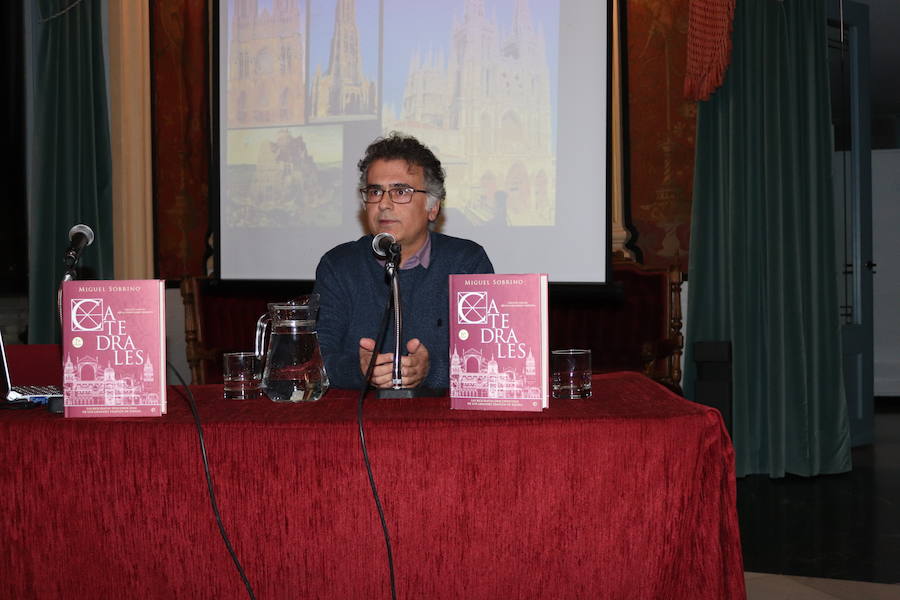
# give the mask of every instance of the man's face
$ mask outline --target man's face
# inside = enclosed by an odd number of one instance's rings
[[[438,202],[429,211],[427,207],[427,197],[425,193],[416,192],[409,203],[395,204],[388,193],[384,194],[379,202],[365,205],[367,221],[371,234],[384,232],[392,234],[401,245],[404,260],[419,249],[425,243],[429,223],[437,218],[440,207]],[[380,187],[386,190],[396,187],[409,187],[419,190],[424,189],[425,183],[424,171],[422,167],[410,164],[403,160],[376,160],[369,167],[367,173],[367,185]]]

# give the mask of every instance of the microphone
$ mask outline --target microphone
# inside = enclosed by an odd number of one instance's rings
[[[376,234],[371,244],[374,252],[381,257],[386,257],[390,253],[400,254],[400,247],[395,238],[392,234],[384,232]]]
[[[95,235],[89,226],[82,224],[77,224],[70,229],[69,234],[70,244],[64,255],[64,263],[67,268],[71,269],[77,262],[83,249],[92,244]]]

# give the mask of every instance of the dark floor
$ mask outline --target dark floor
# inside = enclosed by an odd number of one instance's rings
[[[737,481],[738,505],[745,571],[900,584],[900,398],[877,398],[875,405],[875,444],[853,449],[853,471],[846,474],[805,478],[790,476],[783,479],[772,479],[763,475],[746,476]]]

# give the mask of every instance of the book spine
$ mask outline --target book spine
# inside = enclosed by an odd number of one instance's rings
[[[540,310],[541,320],[541,349],[540,353],[541,385],[543,399],[542,408],[549,408],[549,376],[549,312],[548,289],[548,277],[545,273],[540,276],[541,298]]]
[[[167,358],[166,333],[166,321],[165,282],[161,280],[158,282],[159,288],[159,302],[158,306],[160,339],[159,340],[160,355],[159,358],[160,369],[159,374],[159,380],[160,414],[167,414],[167,371],[168,367]]]

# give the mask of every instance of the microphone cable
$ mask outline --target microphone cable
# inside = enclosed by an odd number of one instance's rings
[[[192,393],[182,376],[171,362],[167,360],[166,364],[179,381],[186,393],[185,398],[189,405],[197,431],[204,471],[207,483],[208,493],[219,532],[232,559],[251,600],[255,600],[255,595],[251,583],[247,577],[227,534],[221,516],[215,494],[205,443],[202,426],[196,404]]]
[[[396,589],[391,540],[382,504],[380,499],[372,470],[365,439],[363,421],[363,410],[364,400],[368,390],[369,382],[373,372],[377,355],[383,341],[393,302],[391,297],[385,310],[379,332],[367,369],[359,396],[357,410],[357,419],[360,443],[363,457],[370,485],[382,528],[386,546],[390,583],[391,599],[396,600]]]

